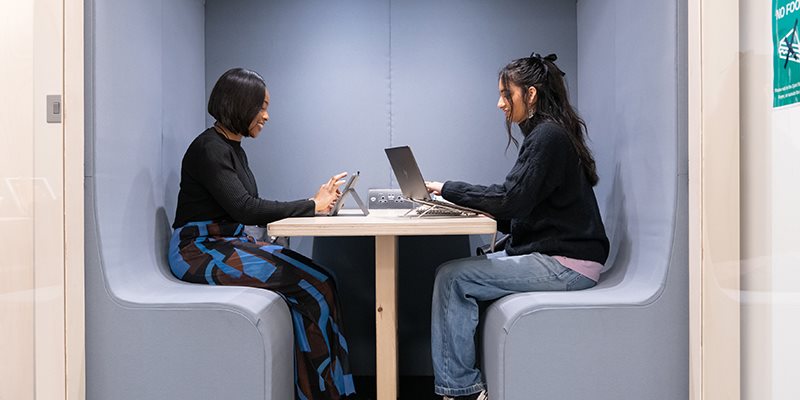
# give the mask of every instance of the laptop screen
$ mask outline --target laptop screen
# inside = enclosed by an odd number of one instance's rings
[[[409,146],[399,146],[401,147],[386,148],[385,151],[401,190],[403,194],[406,198],[412,199],[431,200],[429,195],[422,175],[411,150]]]

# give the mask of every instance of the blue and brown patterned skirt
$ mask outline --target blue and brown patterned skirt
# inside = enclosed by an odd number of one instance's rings
[[[284,247],[257,241],[245,235],[243,224],[216,222],[193,222],[175,230],[170,243],[169,260],[173,275],[186,282],[214,285],[229,285],[257,287],[273,291],[281,295],[290,309],[293,320],[295,347],[295,391],[297,400],[328,399],[340,399],[355,392],[348,360],[348,347],[342,331],[341,319],[334,280],[328,271],[316,264],[312,260]]]

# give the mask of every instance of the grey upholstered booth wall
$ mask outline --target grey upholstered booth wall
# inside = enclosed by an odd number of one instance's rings
[[[88,400],[181,399],[219,399],[234,396],[239,399],[286,399],[292,396],[292,355],[292,329],[287,308],[278,295],[254,288],[214,287],[181,283],[169,273],[166,252],[178,189],[180,158],[191,140],[205,127],[204,8],[203,0],[86,1],[87,164],[86,169],[86,391]]]
[[[525,57],[534,51],[544,54],[555,53],[559,56],[558,64],[564,70],[574,98],[577,91],[577,39],[575,2],[558,0],[446,1],[411,0],[392,2],[391,72],[391,135],[388,142],[393,145],[411,145],[425,178],[433,180],[464,180],[472,183],[489,184],[502,182],[516,159],[516,151],[513,146],[505,151],[507,141],[504,117],[498,107],[498,74],[501,68],[513,59]]]
[[[562,0],[444,1],[347,0],[343,1],[263,2],[256,0],[207,0],[206,5],[206,86],[208,94],[219,75],[232,66],[244,66],[263,73],[271,93],[270,120],[259,139],[244,142],[262,195],[280,200],[307,197],[328,175],[341,170],[362,171],[358,189],[364,199],[368,188],[397,187],[383,151],[388,146],[411,145],[427,179],[461,179],[479,183],[501,182],[516,157],[514,147],[505,152],[506,139],[503,115],[497,108],[497,73],[505,63],[535,51],[545,54],[556,52],[576,99],[577,55],[576,3]],[[442,261],[470,255],[475,243],[486,239],[459,237],[400,239],[399,297],[400,374],[409,375],[431,375],[430,352],[430,303],[434,270]],[[358,375],[374,374],[374,255],[371,238],[292,238],[292,246],[335,271],[339,278],[346,329],[350,340],[353,372]]]
[[[387,1],[349,0],[332,2],[320,0],[302,1],[206,0],[206,91],[208,95],[219,76],[230,68],[239,66],[256,70],[265,78],[271,96],[270,119],[258,139],[243,142],[262,197],[285,200],[310,197],[333,173],[362,171],[358,188],[364,199],[368,187],[384,187],[388,181],[388,168],[383,151],[390,131],[388,94],[389,90],[389,10]],[[214,122],[209,115],[207,124]]]
[[[613,250],[598,286],[579,292],[549,292],[516,294],[496,301],[487,311],[483,329],[484,372],[492,399],[647,399],[668,400],[688,398],[688,278],[686,74],[686,2],[682,0],[643,3],[635,0],[578,0],[578,63],[579,85],[578,103],[587,123],[601,179],[596,191]]]
[[[506,136],[502,113],[497,108],[497,73],[505,63],[533,52],[557,53],[575,99],[577,91],[577,50],[576,3],[558,0],[506,0],[490,2],[448,0],[435,2],[420,0],[395,1],[383,0],[308,1],[206,0],[206,95],[222,72],[237,65],[257,70],[265,77],[271,94],[270,120],[259,139],[244,142],[263,197],[278,199],[307,198],[332,172],[361,170],[358,191],[364,199],[368,188],[397,187],[383,150],[387,146],[411,145],[426,179],[467,179],[476,183],[493,183],[502,180],[516,158],[513,147],[505,153]],[[300,250],[311,249],[305,243]]]
[[[491,352],[485,355],[492,398],[587,398],[680,398],[687,388],[686,167],[685,108],[685,0],[646,2],[615,0],[389,1],[347,0],[333,4],[325,1],[187,0],[89,0],[87,4],[87,306],[87,398],[92,399],[160,398],[221,398],[235,392],[239,398],[291,398],[291,369],[270,369],[271,363],[291,363],[291,327],[287,310],[276,294],[248,288],[215,288],[178,283],[166,269],[165,250],[178,188],[179,160],[191,140],[211,122],[205,114],[205,100],[217,76],[232,66],[250,67],[264,74],[272,95],[271,120],[260,138],[245,144],[263,196],[280,200],[307,197],[329,175],[340,170],[362,170],[360,188],[395,186],[382,148],[393,145],[411,144],[426,177],[489,183],[501,180],[515,158],[513,146],[506,154],[502,116],[496,108],[496,73],[505,62],[535,51],[557,53],[580,112],[586,120],[602,181],[596,190],[612,244],[611,267],[596,290],[568,294],[518,295],[497,302],[485,322],[505,331],[484,336],[485,350],[504,342],[514,369],[500,370]],[[430,374],[427,328],[433,268],[444,259],[464,255],[471,250],[464,237],[432,240],[413,237],[400,240],[400,314],[401,374]],[[362,296],[342,301],[355,352],[372,347],[372,289],[372,241],[363,238],[314,240],[313,255],[326,263],[342,262],[339,279]],[[207,371],[210,365],[254,365],[209,382],[187,382],[181,371]],[[553,377],[544,367],[593,365],[580,381],[571,373]],[[353,359],[356,374],[372,373],[372,354]],[[569,353],[588,331],[598,339],[581,354]],[[234,331],[241,334],[225,344],[208,338]],[[292,242],[306,254],[312,250],[310,239]],[[633,318],[615,316],[624,309],[634,309]],[[192,351],[222,345],[212,353]],[[653,354],[646,362],[634,353]],[[603,306],[585,308],[581,301]],[[174,301],[186,303],[179,312]]]
[[[651,286],[663,285],[669,262],[677,262],[676,270],[687,270],[682,260],[674,260],[670,255],[678,241],[685,240],[686,219],[677,212],[684,198],[678,195],[688,174],[685,119],[686,67],[685,58],[686,44],[680,39],[685,32],[685,12],[680,12],[685,0],[662,1],[645,6],[634,0],[578,0],[578,76],[581,88],[577,102],[587,125],[601,181],[595,189],[612,249],[606,267],[615,269],[604,275],[604,280],[613,280],[625,274],[625,281],[644,282]],[[637,266],[631,271],[625,270],[628,265]]]

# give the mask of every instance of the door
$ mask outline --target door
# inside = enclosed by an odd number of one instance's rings
[[[74,52],[65,59],[65,0],[36,0],[30,1],[0,0],[0,15],[4,16],[0,29],[0,52],[4,59],[0,72],[0,87],[4,88],[0,101],[0,241],[0,268],[3,274],[0,283],[0,352],[3,356],[0,365],[0,399],[56,399],[77,398],[82,389],[82,345],[74,346],[82,340],[83,314],[76,306],[82,308],[82,234],[75,234],[75,228],[82,224],[82,190],[80,166],[83,162],[82,91],[82,74],[70,73],[80,77],[80,90],[70,89],[75,103],[70,140],[65,142],[65,67],[80,58],[82,67],[82,2],[70,2],[71,28],[69,48]],[[81,278],[75,290],[68,290],[65,281]],[[68,366],[77,373],[68,386]],[[75,317],[73,327],[68,329],[67,314]]]

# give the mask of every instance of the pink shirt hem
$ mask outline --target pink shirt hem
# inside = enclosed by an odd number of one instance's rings
[[[582,260],[574,259],[562,256],[554,256],[552,257],[565,267],[570,269],[596,282],[599,281],[600,272],[603,266],[603,265],[597,262],[593,261]]]

